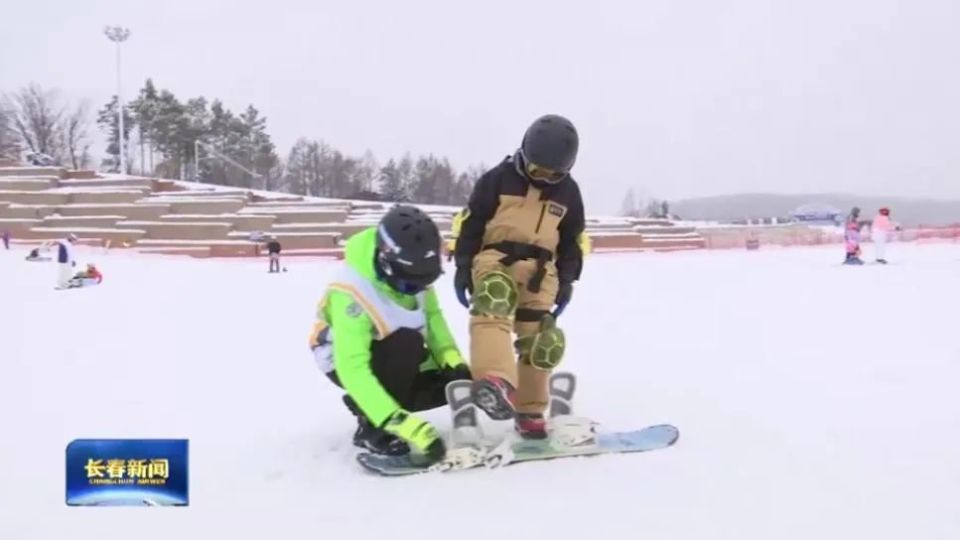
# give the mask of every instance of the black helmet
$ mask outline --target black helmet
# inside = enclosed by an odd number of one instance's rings
[[[394,289],[405,294],[417,294],[438,279],[441,273],[441,235],[436,225],[430,217],[419,209],[408,205],[396,205],[380,221],[377,232],[377,242],[376,269],[381,278]]]
[[[545,115],[534,121],[525,133],[520,150],[526,172],[531,179],[557,183],[568,175],[576,160],[579,146],[579,137],[576,129],[568,119],[558,115]]]

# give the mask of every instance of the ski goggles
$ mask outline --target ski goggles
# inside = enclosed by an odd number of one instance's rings
[[[391,284],[400,292],[404,294],[411,295],[418,294],[424,291],[438,279],[439,275],[417,276],[409,276],[396,273],[390,277]]]
[[[521,151],[521,153],[525,166],[525,171],[529,178],[549,183],[558,183],[567,177],[568,173],[564,171],[558,171],[537,165],[528,159]]]
[[[394,278],[394,284],[397,290],[403,294],[410,295],[418,294],[426,289],[426,286],[420,283],[407,281]]]
[[[442,272],[441,270],[435,274],[420,275],[412,274],[405,272],[389,262],[386,257],[381,254],[378,260],[381,269],[391,287],[404,294],[411,295],[418,294],[423,291],[437,280]]]

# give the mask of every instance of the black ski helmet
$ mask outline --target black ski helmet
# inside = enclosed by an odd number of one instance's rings
[[[441,236],[438,228],[432,219],[418,208],[408,205],[396,205],[388,211],[380,221],[377,231],[377,243],[376,266],[378,274],[390,287],[404,294],[413,294],[418,293],[437,280],[442,272],[441,263]]]
[[[579,138],[578,133],[571,121],[564,117],[552,114],[548,114],[535,120],[526,131],[521,146],[521,154],[526,163],[530,164],[559,173],[568,174],[576,162],[579,145]]]

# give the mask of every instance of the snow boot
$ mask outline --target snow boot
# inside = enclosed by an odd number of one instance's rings
[[[485,412],[492,420],[507,420],[513,418],[516,413],[513,403],[515,390],[511,384],[503,378],[494,376],[486,376],[473,382],[471,389],[471,398],[476,407]]]
[[[342,398],[344,404],[357,419],[358,425],[353,437],[353,444],[372,453],[388,455],[407,455],[410,451],[409,446],[401,439],[373,425],[366,417],[352,398],[345,394]]]
[[[397,437],[380,429],[375,427],[364,418],[360,417],[358,420],[358,426],[353,438],[353,444],[358,447],[375,454],[389,455],[394,456],[405,455],[410,452],[409,445]]]
[[[884,264],[884,265],[888,264],[888,261],[884,259],[880,258],[876,259],[876,262],[880,264]]]
[[[517,413],[515,420],[515,430],[523,439],[543,439],[547,438],[546,421],[543,414],[539,413]]]

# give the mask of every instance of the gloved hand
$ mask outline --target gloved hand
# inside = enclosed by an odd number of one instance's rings
[[[573,290],[573,286],[571,282],[561,281],[559,285],[558,291],[554,302],[556,306],[555,310],[553,312],[553,317],[559,317],[572,298]]]
[[[446,454],[446,450],[444,442],[438,431],[429,423],[408,412],[401,409],[391,415],[382,427],[383,430],[407,442],[410,447],[415,449],[432,463],[442,460]]]
[[[454,280],[454,285],[457,297],[461,305],[462,305],[466,308],[470,308],[469,300],[467,296],[468,291],[471,296],[473,292],[472,275],[472,269],[468,266],[458,266],[455,273]]]

